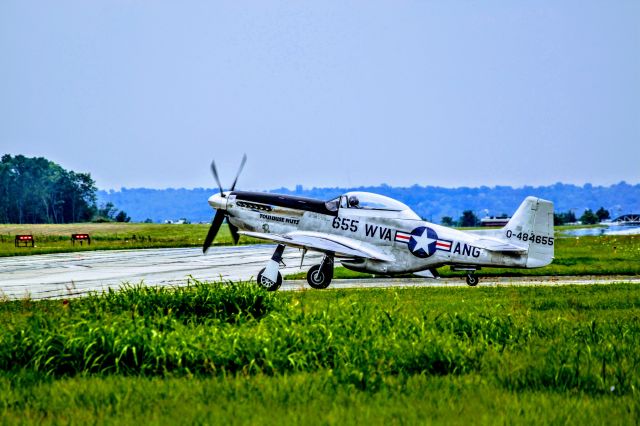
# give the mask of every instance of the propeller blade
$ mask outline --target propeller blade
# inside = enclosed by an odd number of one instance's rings
[[[211,170],[213,175],[220,190],[220,194],[222,195],[223,193],[223,189],[218,175],[216,166],[214,161],[212,161],[211,166]]]
[[[238,233],[238,227],[237,227],[230,222],[228,218],[227,219],[227,223],[229,227],[231,235],[235,244],[237,245],[239,240],[240,236]]]
[[[246,154],[243,154],[243,156],[239,169],[235,178],[232,185],[231,185],[230,189],[232,192],[235,188],[237,181],[242,170],[246,162],[247,158]]]
[[[222,210],[218,210],[215,215],[213,219],[203,245],[203,254],[208,250],[212,243],[220,228],[225,216],[225,212]]]

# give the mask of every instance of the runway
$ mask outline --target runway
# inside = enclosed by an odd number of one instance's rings
[[[205,256],[200,248],[93,251],[0,258],[0,289],[5,297],[16,298],[28,296],[34,299],[84,294],[91,291],[100,291],[110,288],[117,288],[124,282],[135,284],[143,282],[148,285],[184,285],[189,276],[202,280],[248,280],[255,276],[271,257],[274,249],[273,245],[253,245],[249,246],[212,247]],[[283,260],[288,266],[280,269],[283,275],[299,271],[301,251],[295,249],[287,249]],[[307,253],[305,260],[306,268],[320,261],[320,255]]]
[[[252,245],[229,247],[212,247],[205,256],[199,248],[154,249],[139,250],[94,251],[41,255],[9,257],[0,258],[0,294],[10,299],[28,297],[35,299],[69,297],[118,287],[125,282],[133,284],[143,282],[147,285],[185,285],[189,276],[202,280],[251,280],[272,256],[274,245]],[[481,278],[480,286],[521,285],[557,285],[607,283],[624,281],[640,283],[640,278],[632,277],[540,277],[520,278]],[[364,280],[334,280],[329,288],[444,286],[466,286],[464,280],[457,278],[441,279],[409,278],[377,278]],[[283,275],[299,272],[301,251],[289,248],[285,251],[284,262],[287,266],[280,269]],[[284,281],[281,290],[297,290],[310,289],[305,280]],[[320,262],[321,255],[309,252],[306,256],[302,270],[306,271],[312,265]]]

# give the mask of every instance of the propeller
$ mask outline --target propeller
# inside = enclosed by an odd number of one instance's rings
[[[227,223],[229,227],[233,241],[234,241],[234,245],[237,245],[239,240],[240,236],[238,232],[238,228],[229,221],[227,217]]]
[[[230,191],[233,191],[234,190],[239,177],[243,169],[246,162],[247,158],[246,154],[243,154],[243,157],[237,173],[232,185],[230,189]]]
[[[212,160],[211,166],[211,170],[213,175],[220,190],[220,194],[224,197],[223,189],[218,175],[217,170],[215,163],[216,162]]]
[[[203,253],[205,253],[211,245],[220,228],[222,223],[225,218],[225,214],[223,210],[218,210],[215,215],[212,221],[211,225],[209,229],[203,245]]]
[[[203,253],[206,253],[213,242],[225,218],[229,228],[234,244],[237,244],[239,240],[238,228],[229,221],[228,216],[225,210],[218,209],[212,221],[203,245]],[[223,198],[227,197],[225,196],[214,160],[211,164],[211,170],[215,180],[218,185],[220,192],[220,196]],[[234,190],[241,172],[242,172],[247,159],[246,153],[245,155],[244,153],[240,166],[230,189],[230,192]]]
[[[219,177],[215,163],[215,161],[212,161],[211,166],[212,173],[220,190],[220,196],[225,197],[223,189]],[[234,190],[237,183],[239,177],[243,169],[246,162],[247,158],[246,154],[243,154],[243,157],[237,173],[233,182],[230,188],[230,192]]]

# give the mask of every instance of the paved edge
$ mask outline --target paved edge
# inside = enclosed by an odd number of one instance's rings
[[[640,284],[640,275],[634,276],[621,276],[615,275],[593,276],[538,276],[516,277],[484,277],[480,279],[480,283],[474,288],[512,286],[551,286],[574,285],[611,284],[616,283],[635,283]],[[409,288],[422,287],[469,287],[462,276],[452,278],[431,279],[419,278],[378,278],[356,279],[334,279],[328,289],[362,288],[400,288],[405,287]],[[305,280],[288,280],[283,283],[281,290],[296,291],[312,290]]]

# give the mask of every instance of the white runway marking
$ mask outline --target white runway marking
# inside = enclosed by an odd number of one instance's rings
[[[251,280],[273,254],[274,245],[253,245],[252,246],[212,247],[205,256],[199,248],[153,249],[143,250],[95,251],[0,258],[0,292],[8,298],[19,298],[29,296],[34,299],[76,295],[118,287],[124,282],[136,284],[142,281],[148,285],[185,285],[188,276],[203,280]],[[519,278],[489,278],[481,278],[480,286],[519,285],[553,285],[607,283],[623,281],[640,283],[640,277],[541,277]],[[440,286],[466,286],[464,279],[454,278],[437,280],[420,278],[405,279],[381,278],[365,280],[334,280],[329,288]],[[285,252],[284,262],[288,265],[280,269],[283,275],[300,271],[300,251],[288,248]],[[304,280],[285,281],[281,289],[286,290],[310,289]],[[310,252],[306,254],[303,271],[320,262],[321,255]]]

